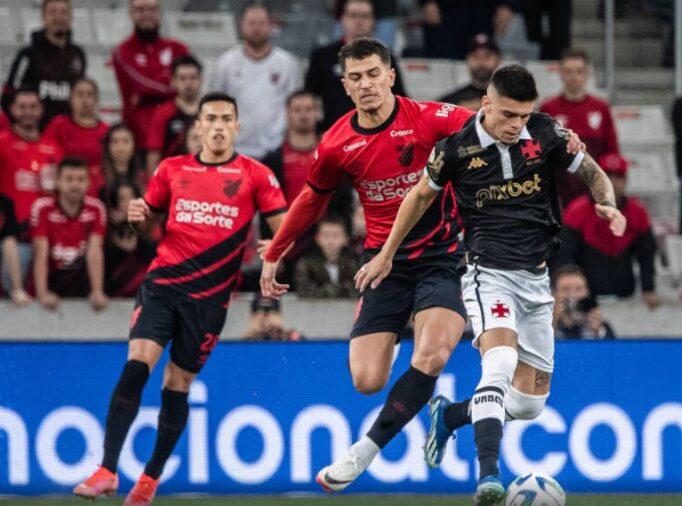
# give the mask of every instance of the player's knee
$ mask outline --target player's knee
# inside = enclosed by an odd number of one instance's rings
[[[444,343],[442,345],[429,348],[425,350],[417,350],[414,355],[412,361],[413,366],[426,374],[434,376],[440,374],[447,363],[452,352],[452,347]]]
[[[542,412],[546,403],[549,393],[542,395],[533,395],[524,393],[511,386],[505,399],[505,408],[510,419],[529,420],[537,418]]]
[[[163,388],[174,391],[183,392],[188,392],[193,381],[196,376],[196,374],[183,370],[171,362],[170,361],[164,372],[163,383]]]
[[[380,372],[363,371],[353,374],[353,384],[355,389],[360,393],[368,395],[374,394],[382,390],[388,380],[388,376]]]

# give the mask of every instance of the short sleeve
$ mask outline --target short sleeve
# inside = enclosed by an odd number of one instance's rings
[[[258,165],[255,181],[256,191],[256,203],[261,216],[266,218],[286,211],[286,202],[280,186],[279,182],[272,171],[263,165]]]
[[[165,116],[163,106],[156,109],[152,117],[147,136],[147,148],[150,150],[160,150],[163,148],[165,129]]]
[[[429,102],[425,111],[423,124],[427,127],[430,137],[429,142],[434,143],[462,129],[463,125],[476,113],[463,107],[451,104],[439,102]]]
[[[170,183],[168,171],[168,165],[166,161],[162,161],[157,168],[149,183],[144,199],[149,206],[155,211],[164,211],[167,209],[170,202]]]
[[[106,231],[106,224],[107,220],[106,209],[103,203],[98,199],[93,198],[91,202],[93,205],[93,209],[96,215],[91,234],[94,234],[104,236]]]
[[[46,199],[40,198],[35,201],[31,207],[30,226],[30,234],[32,238],[39,237],[48,237],[48,230],[47,211],[49,207]]]
[[[13,202],[8,198],[0,195],[0,240],[4,239],[11,236],[18,236],[19,232],[19,228],[14,210]]]
[[[434,191],[441,191],[448,181],[446,162],[446,144],[445,140],[437,142],[432,150],[426,165],[426,172],[429,178],[429,185]]]
[[[344,171],[334,159],[329,150],[322,141],[319,145],[316,154],[314,163],[309,172],[307,183],[316,193],[326,193],[334,191],[340,184],[344,175]]]
[[[557,164],[559,168],[564,169],[571,173],[575,173],[582,162],[585,155],[582,151],[575,155],[567,152],[566,149],[570,135],[567,129],[561,126],[556,120],[550,119],[546,127],[547,131],[546,134],[549,139],[549,143],[551,152],[551,158],[553,163]]]

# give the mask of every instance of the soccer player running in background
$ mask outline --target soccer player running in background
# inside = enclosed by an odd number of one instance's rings
[[[598,215],[609,222],[612,233],[622,235],[627,223],[615,205],[614,191],[609,179],[589,155],[583,153],[571,154],[567,149],[570,134],[549,116],[533,112],[538,94],[532,74],[517,64],[497,69],[482,100],[483,108],[460,131],[437,143],[427,165],[427,172],[403,201],[392,230],[381,251],[358,274],[359,287],[380,288],[390,277],[394,258],[402,242],[439,194],[454,186],[464,231],[464,245],[467,270],[462,279],[464,301],[474,329],[474,345],[480,349],[482,360],[482,375],[472,399],[454,404],[440,396],[430,403],[432,424],[425,446],[425,458],[431,467],[438,466],[452,431],[467,423],[473,423],[481,477],[473,500],[480,505],[493,505],[501,501],[505,493],[498,470],[499,450],[505,419],[533,419],[541,413],[549,394],[550,380],[554,367],[553,301],[547,269],[547,257],[560,227],[560,214],[551,176],[553,168],[561,168],[577,174],[590,187]]]
[[[395,76],[388,49],[376,39],[360,38],[345,45],[339,54],[344,86],[357,108],[339,119],[323,136],[305,187],[292,204],[287,217],[266,252],[261,281],[262,293],[267,296],[279,296],[289,288],[274,280],[277,264],[287,247],[318,219],[345,174],[357,191],[365,213],[367,232],[365,247],[369,254],[378,251],[388,234],[402,199],[419,180],[430,151],[438,140],[459,129],[472,113],[457,106],[432,102],[417,102],[392,94]],[[461,336],[465,320],[457,262],[458,245],[454,193],[449,186],[432,205],[398,253],[395,271],[379,289],[367,291],[359,300],[350,342],[349,363],[354,386],[360,393],[371,394],[380,391],[389,379],[397,336],[406,324],[411,313],[415,312],[415,345],[410,367],[394,385],[377,420],[366,436],[354,444],[343,457],[319,472],[316,479],[329,492],[343,490],[364,471],[378,453],[426,404],[433,394],[437,378]]]
[[[246,237],[255,213],[260,212],[274,232],[282,222],[285,202],[277,180],[269,169],[260,163],[234,151],[234,140],[239,128],[237,105],[233,98],[223,93],[210,93],[201,98],[196,126],[202,135],[201,152],[164,159],[156,170],[143,199],[132,200],[128,210],[128,221],[134,224],[142,224],[154,213],[168,213],[165,235],[138,294],[131,322],[128,358],[111,398],[106,424],[103,462],[95,473],[74,489],[75,495],[90,499],[103,495],[114,495],[118,486],[117,464],[126,435],[138,412],[142,391],[166,344],[171,342],[170,359],[164,371],[161,403],[155,447],[142,475],[126,498],[124,506],[151,505],[164,466],[187,423],[189,389],[217,342],[225,321],[230,295],[238,276]]]

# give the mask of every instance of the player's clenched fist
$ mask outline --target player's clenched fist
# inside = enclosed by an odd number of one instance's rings
[[[150,216],[151,212],[149,207],[143,198],[138,198],[131,201],[128,208],[128,221],[131,223],[140,223],[146,220]]]

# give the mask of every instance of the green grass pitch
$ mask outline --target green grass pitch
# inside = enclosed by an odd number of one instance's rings
[[[395,495],[346,495],[341,497],[303,496],[290,497],[284,496],[269,496],[253,497],[237,496],[215,497],[159,497],[154,502],[154,506],[466,506],[472,505],[471,496]],[[682,502],[682,495],[592,495],[570,494],[567,501],[568,506],[679,506]],[[46,498],[0,498],[0,505],[33,506],[118,506],[122,504],[123,498],[107,499],[100,499],[94,503],[71,498],[59,497],[50,497]]]

